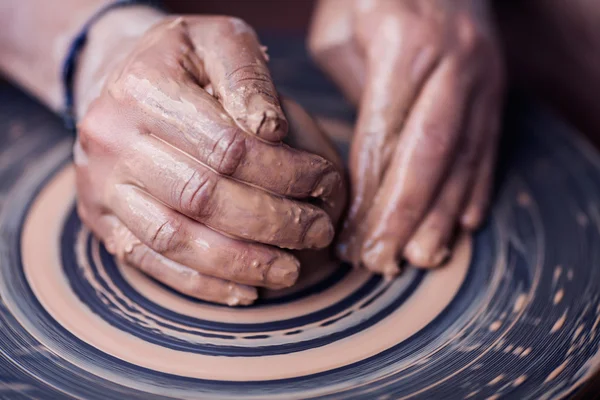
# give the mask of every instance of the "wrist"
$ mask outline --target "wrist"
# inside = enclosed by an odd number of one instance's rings
[[[74,83],[75,111],[78,118],[84,115],[89,105],[99,94],[109,73],[130,54],[137,41],[151,27],[165,17],[164,13],[154,8],[145,6],[131,6],[112,10],[94,24],[88,33],[86,44],[78,59]]]

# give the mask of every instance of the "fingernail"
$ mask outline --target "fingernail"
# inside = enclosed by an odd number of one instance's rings
[[[288,287],[293,285],[296,281],[298,279],[300,267],[298,260],[292,257],[288,258],[280,257],[273,262],[267,273],[266,279],[268,283],[283,287]]]
[[[314,221],[311,224],[306,231],[304,239],[304,244],[310,248],[325,248],[331,243],[334,237],[334,229],[331,221],[327,214],[319,217]]]
[[[311,194],[312,197],[327,198],[332,194],[334,190],[339,189],[339,184],[341,180],[340,174],[335,170],[324,174],[315,186]]]
[[[250,305],[258,298],[258,294],[256,288],[244,285],[231,285],[229,295],[227,299],[227,303],[229,306],[246,305]]]
[[[396,276],[401,272],[395,256],[395,251],[393,251],[390,244],[382,240],[367,240],[363,246],[362,251],[362,260],[364,265],[370,270],[374,272],[378,272],[383,274],[388,278]]]

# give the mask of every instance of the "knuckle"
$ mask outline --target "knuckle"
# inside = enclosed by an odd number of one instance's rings
[[[87,207],[80,201],[78,201],[77,204],[77,213],[82,222],[86,225],[89,226],[91,225],[91,218],[90,213]]]
[[[257,60],[255,62],[244,64],[239,66],[232,71],[228,73],[225,80],[229,90],[238,92],[241,96],[247,96],[249,88],[253,92],[258,92],[264,95],[269,95],[269,91],[274,90],[272,86],[270,73],[266,65]]]
[[[235,127],[227,127],[222,130],[212,149],[209,149],[207,157],[208,165],[219,173],[228,176],[234,175],[237,169],[245,155],[246,151],[246,141],[245,134]]]
[[[107,152],[113,147],[111,134],[105,130],[107,113],[105,108],[101,102],[96,102],[91,105],[89,110],[79,122],[77,126],[78,138],[79,145],[83,153],[103,152]]]
[[[193,216],[200,217],[211,213],[211,206],[214,192],[216,187],[217,177],[208,170],[200,170],[196,169],[176,193],[176,199],[181,209],[187,211]]]
[[[150,235],[150,239],[149,241],[150,247],[160,254],[167,254],[175,252],[186,246],[185,238],[185,234],[183,230],[183,220],[180,218],[169,218],[161,224],[153,227],[149,231]]]
[[[75,142],[73,146],[73,160],[77,173],[81,173],[81,172],[88,163],[88,158],[86,152],[83,148],[81,141],[81,138],[78,137]],[[89,143],[86,144],[89,145]]]
[[[120,106],[130,106],[133,104],[142,103],[152,97],[154,91],[158,86],[162,82],[173,73],[173,65],[179,60],[181,52],[186,50],[178,47],[176,51],[150,48],[137,54],[128,62],[124,68],[111,76],[106,84],[107,97]],[[161,57],[159,62],[155,57],[157,51],[161,51]]]

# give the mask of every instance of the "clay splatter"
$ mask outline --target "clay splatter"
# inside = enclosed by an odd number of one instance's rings
[[[563,372],[566,367],[570,361],[570,359],[567,359],[560,365],[548,375],[544,382],[545,383],[547,383],[551,381],[557,377],[562,372]]]
[[[512,386],[515,387],[519,386],[520,385],[527,379],[527,375],[521,375],[513,381]]]
[[[561,267],[560,265],[555,268],[553,278],[553,285],[556,284],[556,283],[560,277],[562,273],[562,265]]]
[[[520,294],[515,301],[513,308],[513,312],[516,313],[520,312],[523,308],[524,304],[525,305],[527,298],[525,294]]]
[[[489,326],[489,331],[494,332],[495,332],[501,327],[502,323],[502,321],[498,320],[494,322]]]
[[[565,311],[561,317],[556,321],[551,330],[551,333],[555,333],[557,331],[561,329],[565,322],[567,317],[567,311],[569,310],[565,310]]]
[[[556,305],[559,303],[560,303],[564,296],[564,291],[563,289],[559,289],[555,294],[555,295],[553,299],[553,304]]]
[[[514,349],[513,353],[515,356],[519,356],[523,353],[524,349],[522,346],[519,346]]]
[[[503,380],[505,376],[502,373],[495,378],[490,381],[487,385],[488,386],[492,386],[497,384]]]

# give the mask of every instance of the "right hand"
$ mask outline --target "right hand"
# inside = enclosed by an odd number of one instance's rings
[[[108,251],[127,264],[133,265],[158,280],[185,294],[201,299],[233,305],[252,303],[257,297],[256,287],[279,288],[291,286],[299,275],[299,261],[285,249],[319,249],[329,245],[334,235],[331,204],[343,189],[339,167],[320,156],[289,147],[281,143],[288,126],[266,64],[267,58],[252,29],[240,20],[226,17],[193,16],[175,18],[167,17],[144,34],[116,67],[101,72],[107,78],[101,91],[80,120],[75,151],[79,214],[81,218],[105,244]],[[320,136],[313,123],[302,136]]]
[[[503,98],[504,77],[502,55],[489,4],[487,0],[459,0],[451,1],[429,0],[321,0],[316,12],[309,41],[314,58],[350,99],[358,105],[358,117],[349,158],[349,169],[352,188],[351,203],[337,248],[342,259],[392,277],[401,271],[401,260],[406,259],[415,266],[427,268],[441,265],[449,256],[457,229],[476,230],[484,220],[491,196]]]

